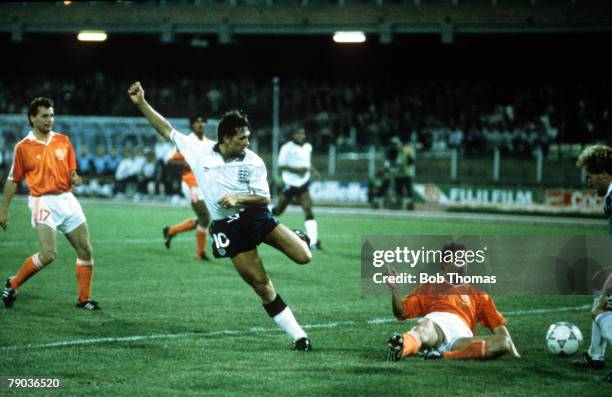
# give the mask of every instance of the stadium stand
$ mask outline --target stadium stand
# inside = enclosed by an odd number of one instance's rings
[[[611,84],[581,84],[573,85],[536,83],[523,86],[512,84],[481,82],[452,82],[436,81],[418,84],[408,84],[393,91],[387,82],[359,83],[319,83],[303,80],[293,80],[284,85],[281,97],[281,118],[286,125],[305,123],[313,133],[317,145],[334,143],[352,150],[370,145],[384,144],[393,136],[399,136],[404,140],[416,139],[426,151],[444,150],[450,146],[460,146],[466,155],[497,146],[505,152],[521,153],[528,156],[531,148],[541,146],[545,148],[554,143],[584,143],[604,140],[612,135],[609,119],[612,88]],[[131,114],[123,92],[128,81],[114,80],[98,72],[92,79],[79,82],[49,79],[39,86],[5,83],[0,91],[0,113],[24,113],[26,99],[42,93],[55,99],[57,106],[70,115],[88,115],[92,117],[59,118],[57,128],[78,132],[74,142],[77,146],[82,142],[92,146],[103,142],[108,147],[121,147],[125,140],[131,139],[142,146],[143,132],[147,127],[139,118],[104,119],[105,115],[124,116]],[[159,103],[164,112],[178,116],[196,104],[213,117],[234,104],[243,104],[257,128],[260,142],[268,143],[271,129],[270,113],[272,97],[269,83],[252,81],[194,80],[177,75],[175,84],[152,83],[147,94],[153,103]],[[23,119],[19,117],[6,118],[1,128],[2,135],[13,135],[23,129]]]

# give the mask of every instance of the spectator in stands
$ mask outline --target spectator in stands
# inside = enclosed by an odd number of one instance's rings
[[[108,177],[108,167],[110,159],[110,155],[106,154],[104,145],[101,144],[96,146],[96,152],[92,159],[93,171],[89,184],[90,195],[94,196],[111,197],[113,190],[113,179]]]
[[[527,126],[527,146],[529,149],[528,154],[531,158],[535,154],[535,150],[541,149],[542,143],[542,137],[539,132],[537,128],[536,123],[530,121]]]
[[[516,128],[513,135],[514,140],[513,141],[513,145],[514,153],[521,156],[525,156],[529,149],[528,144],[529,146],[528,139],[528,133],[526,125],[518,124]]]
[[[452,125],[450,129],[450,133],[448,137],[448,147],[452,149],[456,149],[459,155],[463,154],[463,148],[464,146],[463,141],[464,137],[463,130],[457,126]]]
[[[94,156],[90,153],[88,145],[82,144],[80,147],[79,154],[77,158],[78,171],[85,181],[85,177],[92,175],[93,171],[93,162]]]
[[[372,208],[383,208],[385,204],[385,199],[387,195],[388,191],[389,183],[389,176],[383,167],[376,170],[375,175],[369,178],[368,185],[368,201]]]
[[[483,150],[485,145],[484,140],[481,129],[479,128],[479,124],[475,123],[470,123],[472,124],[468,124],[468,128],[466,128],[465,147],[466,153],[469,155],[476,155],[481,154]]]
[[[13,152],[10,148],[15,148],[15,137],[11,134],[3,137],[4,143],[0,147],[0,187],[3,187],[10,170],[13,160]]]
[[[105,168],[105,176],[114,178],[115,174],[120,163],[122,159],[122,157],[118,155],[117,151],[115,148],[111,148],[108,156],[107,161]]]
[[[158,169],[160,170],[163,189],[163,193],[170,196],[175,194],[179,191],[178,186],[180,179],[180,174],[177,174],[179,167],[174,167],[168,163],[170,159],[176,150],[173,144],[157,134],[157,142],[155,143],[154,150],[156,160],[158,164]],[[182,168],[179,169],[182,173]],[[179,181],[176,180],[178,176]]]
[[[403,209],[414,210],[413,193],[413,166],[415,162],[412,152],[412,148],[408,145],[404,145],[398,137],[391,138],[391,146],[388,150],[387,154],[387,158],[384,163],[385,170],[388,174],[392,182],[395,186],[396,200],[396,205]]]
[[[148,195],[149,198],[155,194],[156,190],[156,178],[158,174],[158,165],[155,158],[155,154],[153,150],[149,148],[145,148],[143,152],[144,154],[145,161],[142,167],[138,176],[138,193],[141,195]]]
[[[213,113],[218,113],[220,109],[220,104],[223,98],[223,95],[217,88],[213,86],[208,90],[207,95],[210,107]]]
[[[134,151],[134,157],[133,155],[134,165],[134,173],[138,175],[140,175],[146,163],[144,148],[137,146]]]
[[[502,154],[510,154],[513,150],[513,143],[514,135],[510,130],[505,122],[501,122],[501,139],[500,148]]]
[[[115,188],[114,193],[117,198],[122,198],[134,192],[138,183],[138,176],[140,173],[142,164],[138,163],[132,149],[127,147],[123,151],[123,155],[115,174]]]
[[[4,141],[1,135],[0,137],[0,148],[2,148],[0,151],[0,188],[4,186],[4,181],[7,174],[7,164],[8,164],[5,159],[5,158]]]
[[[73,189],[76,195],[83,195],[87,196],[91,194],[89,183],[92,177],[94,170],[93,166],[93,162],[94,156],[90,153],[89,148],[86,144],[80,145],[79,153],[77,156],[77,170],[81,176],[82,182],[79,186],[75,186]]]
[[[106,153],[104,145],[98,145],[96,148],[96,152],[93,158],[93,172],[96,177],[100,177],[106,174],[107,170],[106,171],[107,166],[110,156]]]
[[[500,148],[502,143],[502,132],[501,134],[499,123],[492,123],[485,127],[484,133],[488,148],[493,149]]]
[[[486,133],[488,146],[495,147],[494,125],[501,133],[500,149],[505,153],[520,153],[527,158],[534,156],[529,142],[534,140],[527,122],[540,123],[545,116],[551,119],[544,125],[544,133],[536,127],[543,153],[547,152],[547,142],[592,142],[612,139],[610,83],[574,83],[565,89],[563,85],[511,82],[489,83],[475,79],[468,84],[449,81],[407,84],[390,87],[382,81],[361,81],[357,83],[322,83],[304,80],[283,81],[280,104],[281,119],[289,125],[299,121],[315,132],[316,144],[320,146],[336,141],[339,136],[348,137],[340,140],[349,150],[388,141],[388,137],[396,131],[417,129],[425,151],[431,148],[444,149],[440,139],[446,140],[443,131],[448,123],[439,122],[448,118],[457,123],[465,121],[463,143],[456,148],[465,148],[465,154],[482,153],[481,134]],[[21,97],[27,98],[27,93],[43,91],[56,98],[68,112],[75,114],[128,116],[129,112],[128,98],[114,92],[127,84],[98,71],[79,77],[54,76],[52,69],[39,84],[24,84],[14,75],[4,76],[0,93],[0,113],[18,113],[28,106]],[[212,80],[183,76],[174,84],[159,82],[150,88],[150,96],[162,102],[164,109],[181,115],[190,103],[201,102],[204,113],[223,108],[225,103],[245,103],[254,124],[260,125],[262,132],[271,130],[268,114],[271,97],[271,84],[251,78],[234,78],[230,81]],[[178,181],[173,189],[172,180],[180,181],[180,170],[176,175],[165,173],[166,187],[171,193],[180,191]],[[447,143],[455,146],[453,129]],[[487,124],[486,129],[476,125],[481,121]],[[260,143],[268,138],[258,133]],[[509,145],[509,134],[513,137]]]

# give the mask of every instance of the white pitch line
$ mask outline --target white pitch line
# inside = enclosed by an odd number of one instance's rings
[[[161,238],[149,238],[127,239],[100,239],[94,240],[95,244],[115,244],[119,243],[124,244],[142,244],[159,243],[163,243],[163,239]],[[16,246],[29,245],[36,244],[35,240],[28,241],[22,240],[16,241],[10,241],[0,242],[0,247],[9,246]],[[175,242],[180,243],[188,240],[173,240],[173,245]]]
[[[509,315],[529,315],[547,313],[566,311],[576,311],[590,309],[593,307],[590,305],[580,305],[582,306],[570,307],[564,307],[552,309],[539,309],[519,310],[506,313]]]
[[[381,209],[373,209],[365,207],[337,207],[317,206],[317,213],[344,216],[390,218],[437,220],[449,221],[457,220],[480,223],[501,223],[541,225],[574,227],[578,226],[587,227],[602,227],[608,224],[606,219],[586,217],[575,217],[559,215],[516,215],[509,213],[486,213],[451,211],[412,211]],[[189,209],[188,205],[174,205],[168,202],[145,202],[119,201],[79,197],[80,202],[85,204],[115,206],[136,207],[179,208]],[[294,213],[302,213],[301,207],[292,205],[287,208],[287,212]],[[25,197],[17,197],[16,201],[25,201]]]
[[[92,345],[110,343],[130,342],[163,339],[202,338],[226,335],[245,335],[264,332],[282,332],[277,328],[252,327],[244,330],[224,330],[200,333],[194,332],[171,334],[138,335],[132,336],[99,338],[61,341],[41,344],[29,344],[23,345],[1,346],[0,351],[9,351],[73,346]],[[577,311],[589,309],[591,305],[582,305],[574,307],[565,307],[546,309],[535,309],[511,311],[504,313],[508,316],[521,315],[530,315],[568,311]],[[331,329],[343,326],[356,325],[359,323],[353,321],[341,321],[319,324],[309,324],[301,326],[306,329]],[[398,320],[389,318],[367,320],[365,323],[369,325],[375,325],[396,322]]]

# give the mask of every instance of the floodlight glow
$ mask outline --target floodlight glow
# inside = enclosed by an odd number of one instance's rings
[[[333,40],[338,43],[361,43],[366,41],[366,37],[363,31],[338,31],[333,35]]]
[[[106,33],[102,31],[83,31],[79,33],[77,37],[79,41],[100,42],[106,41],[107,37]]]

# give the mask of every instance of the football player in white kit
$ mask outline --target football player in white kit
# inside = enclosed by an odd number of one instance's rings
[[[209,230],[213,240],[213,254],[217,257],[230,257],[237,271],[259,296],[267,313],[293,340],[293,349],[308,352],[312,347],[310,340],[295,318],[291,310],[276,292],[259,256],[257,247],[262,241],[276,248],[298,264],[306,264],[312,259],[307,243],[299,235],[273,218],[267,207],[270,198],[266,167],[262,159],[248,148],[250,133],[247,117],[237,111],[225,113],[218,127],[218,143],[206,138],[199,141],[177,132],[164,117],[155,111],[145,100],[144,90],[139,82],[134,82],[128,91],[130,98],[160,135],[173,141],[193,171],[203,194],[204,200],[213,220]]]
[[[206,252],[207,232],[207,228],[209,224],[210,216],[206,207],[200,188],[197,183],[194,173],[189,167],[184,158],[179,152],[175,152],[168,162],[179,166],[183,169],[181,186],[185,197],[189,199],[196,218],[190,218],[172,226],[164,226],[162,232],[166,248],[170,249],[170,245],[172,240],[177,234],[196,229],[196,259],[203,260],[209,260]],[[189,136],[200,141],[204,139],[204,132],[206,124],[203,116],[199,114],[195,114],[189,118],[189,125],[192,132]]]
[[[278,162],[279,171],[281,171],[283,186],[278,198],[277,205],[272,210],[273,216],[280,216],[294,197],[295,197],[305,213],[305,226],[306,232],[310,240],[310,249],[321,249],[320,242],[318,238],[318,226],[312,211],[312,200],[309,191],[311,176],[319,181],[320,176],[317,170],[313,167],[311,159],[312,153],[312,145],[306,142],[306,135],[304,129],[300,127],[295,130],[292,136],[292,140],[284,144],[281,148],[279,153]]]
[[[575,367],[579,369],[594,369],[596,370],[605,368],[605,355],[607,345],[612,344],[612,270],[607,268],[607,271],[603,271],[598,275],[607,277],[600,290],[595,290],[593,306],[591,314],[593,319],[591,337],[591,343],[587,352],[583,353],[580,359],[574,362]],[[602,379],[607,382],[612,382],[612,371]]]

